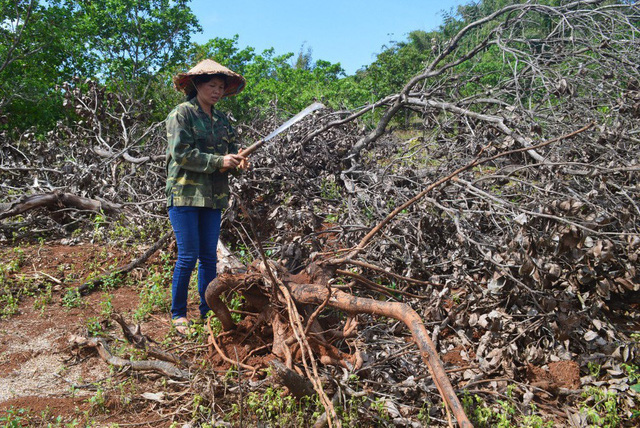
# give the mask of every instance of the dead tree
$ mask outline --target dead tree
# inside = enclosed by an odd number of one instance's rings
[[[640,12],[637,3],[610,4],[600,0],[570,2],[555,7],[532,2],[510,5],[468,24],[449,40],[434,40],[433,55],[424,70],[410,79],[400,91],[309,134],[308,140],[335,126],[355,119],[375,108],[384,112],[376,127],[351,148],[352,157],[356,158],[384,133],[392,119],[401,111],[408,109],[420,113],[427,127],[449,128],[457,122],[461,132],[474,129],[479,122],[488,125],[494,135],[474,135],[480,144],[497,139],[509,141],[523,147],[531,146],[535,133],[544,131],[544,137],[549,138],[569,131],[559,113],[580,119],[581,123],[599,118],[585,107],[600,99],[610,104],[607,99],[618,89],[636,85],[640,74],[634,65],[637,61],[637,17]],[[496,69],[488,80],[472,68],[481,55],[494,55],[510,73]],[[548,155],[530,151],[529,156],[537,162],[549,162]],[[466,96],[458,96],[468,83],[476,88]],[[602,69],[616,70],[616,75],[609,72],[601,73]],[[626,33],[630,37],[618,37]]]

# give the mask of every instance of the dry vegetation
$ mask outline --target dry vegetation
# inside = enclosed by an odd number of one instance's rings
[[[295,427],[302,419],[309,425],[369,424],[406,426],[464,424],[464,413],[477,426],[634,425],[638,423],[638,329],[640,320],[639,225],[640,95],[638,5],[591,1],[554,7],[531,4],[510,6],[462,29],[446,43],[433,43],[435,58],[398,93],[357,111],[318,111],[252,157],[253,170],[234,179],[234,199],[224,218],[223,239],[250,270],[225,276],[226,303],[241,311],[219,317],[228,333],[215,321],[189,339],[209,343],[210,355],[183,342],[174,349],[160,349],[130,335],[149,359],[171,363],[180,372],[160,372],[183,383],[167,385],[176,398],[157,397],[151,408],[163,422],[221,423],[224,413],[236,415],[235,423],[254,425],[258,419]],[[1,173],[6,188],[11,188],[17,198],[0,209],[1,228],[8,246],[36,236],[79,241],[88,237],[105,246],[109,238],[133,245],[148,244],[167,227],[162,208],[164,142],[161,123],[146,127],[142,107],[89,83],[87,92],[69,86],[67,107],[76,109],[82,120],[71,127],[59,127],[45,143],[27,145],[28,133],[18,142],[3,141]],[[335,302],[350,295],[369,300],[374,308],[401,301],[421,318],[465,412],[454,417],[441,404],[444,393],[415,334],[382,310],[362,311]],[[280,122],[276,109],[271,116],[239,127],[248,142],[268,133]],[[276,383],[319,393],[319,401],[284,398],[271,387]],[[16,271],[4,273],[5,297],[19,295]],[[85,336],[78,343],[104,350],[104,343]],[[277,355],[292,372],[272,368]],[[299,297],[306,292],[325,296],[317,302]],[[114,377],[123,382],[131,373],[124,370]],[[479,59],[495,61],[484,71]],[[106,338],[119,335],[113,325]],[[215,371],[230,368],[225,378]],[[128,361],[110,363],[130,368]],[[316,277],[309,267],[322,268]]]

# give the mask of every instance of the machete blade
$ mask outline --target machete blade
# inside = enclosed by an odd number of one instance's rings
[[[242,151],[242,154],[246,157],[270,140],[304,118],[304,117],[317,110],[326,107],[321,103],[315,102],[310,105],[288,120],[273,131],[264,138],[258,141]]]
[[[267,142],[302,119],[309,114],[314,111],[326,107],[321,103],[315,102],[310,105],[291,118],[269,134],[262,140]]]

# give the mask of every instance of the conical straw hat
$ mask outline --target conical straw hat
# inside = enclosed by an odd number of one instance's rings
[[[174,85],[176,89],[187,94],[193,89],[191,79],[197,75],[223,74],[228,76],[227,85],[224,96],[232,96],[238,94],[244,89],[246,82],[243,76],[234,72],[218,63],[210,59],[205,59],[199,63],[187,72],[177,74],[173,79]]]

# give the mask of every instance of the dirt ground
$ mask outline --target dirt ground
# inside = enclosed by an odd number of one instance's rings
[[[108,295],[101,290],[88,293],[79,307],[63,306],[64,294],[71,288],[79,286],[92,274],[125,264],[141,252],[90,244],[75,245],[46,245],[21,247],[19,271],[12,273],[12,278],[30,279],[33,293],[21,297],[16,314],[0,319],[0,422],[18,412],[26,412],[36,419],[29,419],[29,426],[55,421],[87,423],[102,426],[112,424],[161,427],[170,425],[171,417],[161,417],[163,410],[144,395],[164,390],[163,377],[116,372],[93,351],[72,346],[69,339],[74,336],[88,337],[87,323],[100,317],[101,306]],[[218,342],[223,351],[253,366],[264,365],[271,355],[260,354],[252,355],[251,350],[265,346],[261,338],[242,333],[252,330],[253,319],[246,317],[240,325],[238,335],[219,337]],[[550,390],[557,388],[576,388],[579,384],[579,365],[572,361],[563,361],[546,368],[531,366],[527,368],[527,377],[532,383]],[[145,273],[133,272],[129,283],[110,290],[112,311],[120,313],[131,323],[133,313],[140,304],[140,294],[136,284],[137,278],[142,281],[150,266],[157,269],[153,259],[146,264]],[[170,330],[168,313],[154,312],[140,326],[143,333],[167,348],[184,343],[185,339],[176,337]],[[98,385],[117,378],[119,383],[128,378],[136,385],[129,402],[125,407],[121,397],[109,396],[97,400]],[[453,371],[464,370],[474,357],[459,346],[441,355],[447,369]],[[210,352],[207,356],[214,371],[223,375],[230,365],[216,354]],[[115,343],[125,343],[121,329],[115,322],[104,330]],[[7,265],[17,254],[14,248],[0,248],[1,261]],[[51,302],[43,306],[36,304],[47,286],[52,288]],[[190,313],[197,313],[196,302],[190,301]]]
[[[135,325],[133,314],[141,303],[140,285],[150,274],[163,268],[157,252],[140,270],[131,272],[125,284],[105,291],[97,290],[84,295],[79,307],[68,307],[64,301],[68,291],[117,266],[123,266],[144,252],[91,244],[21,246],[18,251],[10,247],[0,247],[0,260],[7,266],[18,256],[20,267],[7,276],[10,286],[29,281],[28,288],[35,291],[21,295],[16,313],[0,318],[0,426],[12,415],[22,416],[21,421],[29,426],[43,426],[52,421],[90,423],[94,426],[107,426],[111,424],[162,427],[171,425],[171,417],[159,417],[165,410],[144,396],[167,390],[166,379],[162,375],[129,373],[112,369],[93,349],[75,347],[70,341],[75,337],[89,337],[88,324],[94,320],[101,320],[112,347],[126,343],[121,327],[115,322],[106,325],[102,307],[110,295],[111,312],[122,314],[129,325]],[[158,344],[160,348],[176,352],[177,347],[198,349],[197,358],[207,358],[213,373],[224,375],[231,365],[209,346],[193,343],[171,331],[169,314],[156,309],[140,324],[141,332]],[[233,335],[223,335],[216,340],[224,353],[253,367],[264,367],[272,357],[256,350],[263,348],[268,337],[261,337],[260,329],[252,328],[256,318],[249,315],[244,318]],[[128,378],[132,380],[127,386],[130,403],[123,407],[121,396],[98,396],[98,384],[125,382]],[[51,287],[51,300],[45,305],[38,304],[47,287]],[[191,297],[188,308],[189,314],[197,314],[197,298]],[[166,299],[170,294],[170,282],[166,281]],[[194,352],[182,356],[189,360],[193,358]],[[171,259],[164,264],[172,266],[175,260]]]
[[[96,393],[95,383],[114,376],[109,367],[96,353],[72,347],[69,340],[74,335],[87,337],[87,321],[99,318],[101,305],[107,295],[102,291],[92,292],[82,298],[83,302],[80,307],[66,307],[61,303],[68,288],[79,286],[93,272],[104,272],[114,265],[121,265],[131,260],[132,254],[125,250],[88,244],[70,246],[62,245],[23,247],[21,269],[13,275],[29,279],[36,290],[32,296],[23,296],[20,300],[17,313],[0,320],[0,416],[24,410],[41,417],[43,424],[47,418],[61,417],[65,421],[85,421],[89,417],[98,424],[151,422],[152,426],[163,426],[152,421],[158,417],[128,411],[122,414],[115,408],[102,415],[91,414],[91,399]],[[113,310],[131,320],[131,314],[139,304],[139,294],[135,287],[126,285],[109,291]],[[159,342],[169,334],[168,316],[153,314],[141,326],[143,333]],[[46,284],[52,284],[52,297],[50,302],[40,308],[36,303]],[[3,263],[10,263],[16,251],[6,248],[0,248]],[[114,323],[108,330],[123,338],[118,325]],[[143,394],[146,388],[154,385],[139,385],[138,391]]]

